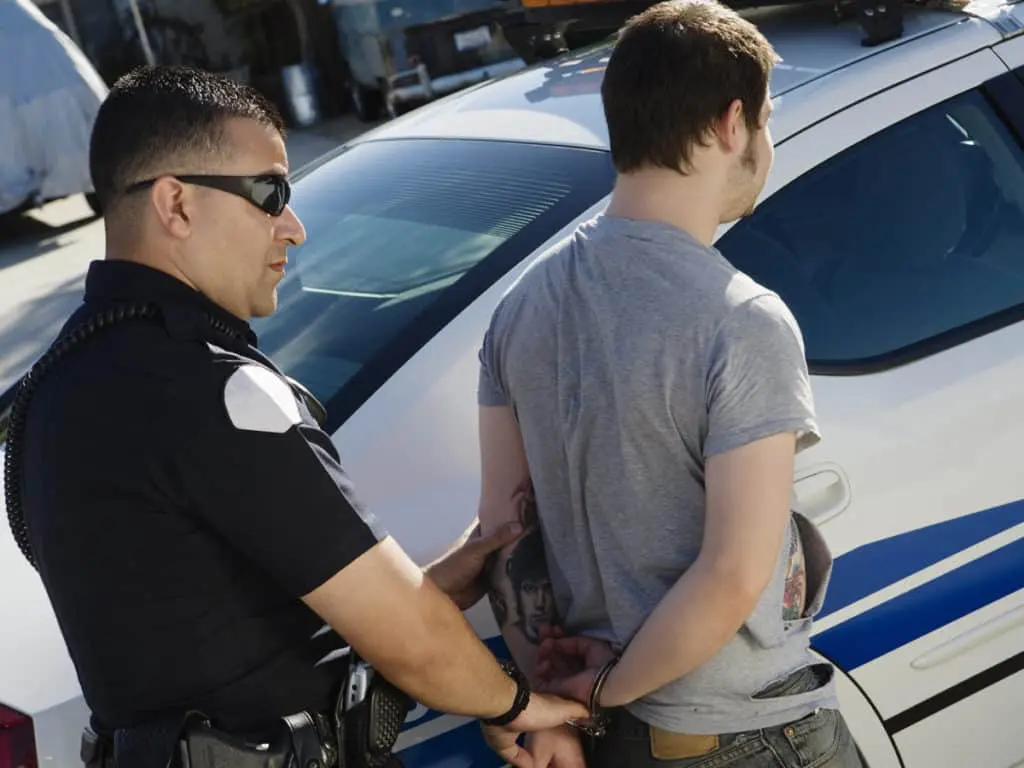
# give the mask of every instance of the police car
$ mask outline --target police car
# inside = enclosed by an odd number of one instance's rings
[[[793,505],[819,523],[837,561],[813,641],[815,650],[838,667],[842,707],[871,768],[1022,765],[1024,730],[1018,726],[1024,690],[1024,475],[1020,467],[1024,423],[1024,6],[984,2],[955,9],[907,8],[901,37],[866,47],[857,22],[834,23],[830,7],[804,3],[745,12],[762,27],[783,58],[771,82],[776,161],[756,213],[721,231],[717,245],[736,265],[783,296],[802,325],[824,441],[799,456]],[[473,517],[478,493],[476,418],[477,350],[490,313],[503,292],[541,252],[605,206],[613,180],[599,90],[608,48],[598,46],[456,94],[382,126],[301,171],[293,202],[310,235],[280,288],[280,312],[256,324],[263,348],[328,406],[330,431],[359,490],[406,549],[422,563],[439,554]],[[0,768],[74,765],[85,711],[72,667],[37,577],[0,527]],[[496,765],[472,722],[419,708],[411,713],[399,746],[408,768]],[[469,613],[481,636],[498,651],[502,644],[485,602]]]

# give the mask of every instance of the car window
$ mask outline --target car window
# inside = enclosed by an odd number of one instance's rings
[[[782,296],[797,317],[805,338],[809,364],[820,373],[876,370],[941,349],[1015,319],[1015,308],[1024,303],[1024,153],[1016,139],[979,91],[971,91],[929,108],[853,146],[782,188],[726,233],[716,245],[735,266]]]
[[[288,273],[279,287],[279,311],[253,323],[263,349],[286,373],[305,385],[327,406],[332,431],[416,351],[488,287],[611,189],[615,173],[607,153],[582,149],[492,141],[396,140],[356,145],[297,182],[291,203],[308,231],[306,244],[291,251]]]

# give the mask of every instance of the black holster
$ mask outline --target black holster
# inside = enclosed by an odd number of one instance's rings
[[[85,768],[116,768],[112,741],[97,734],[91,727],[87,726],[83,731],[80,749],[80,756]]]
[[[333,766],[345,766],[338,759],[332,736],[322,716],[300,713],[283,719],[283,725],[269,742],[256,743],[219,731],[204,721],[190,723],[184,730],[178,744],[179,752],[176,768],[329,768]],[[119,765],[133,767],[119,761]]]
[[[301,712],[282,719],[277,728],[259,740],[237,736],[217,729],[200,713],[178,714],[157,718],[139,726],[117,730],[112,741],[105,740],[87,727],[82,738],[82,760],[87,768],[401,768],[401,762],[391,753],[413,701],[364,663],[350,658],[344,683],[331,713]]]
[[[354,659],[347,678],[347,684],[337,699],[334,716],[337,733],[337,743],[343,745],[343,757],[345,761],[339,768],[401,768],[402,763],[391,754],[408,713],[414,705],[412,699],[366,665]]]

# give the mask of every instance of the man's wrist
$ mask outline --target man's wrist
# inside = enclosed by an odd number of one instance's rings
[[[597,678],[595,678],[595,686],[598,690],[591,692],[594,709],[611,708],[624,706],[632,702],[627,691],[619,690],[623,677],[617,674],[621,657],[617,657],[610,663],[610,668],[605,671],[605,676],[599,686]]]
[[[528,707],[530,700],[530,687],[527,680],[514,661],[509,660],[501,663],[502,669],[514,685],[514,697],[509,707],[503,712],[496,716],[482,719],[483,725],[500,727],[507,726],[519,717]]]

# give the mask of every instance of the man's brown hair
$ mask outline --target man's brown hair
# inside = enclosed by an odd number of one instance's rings
[[[742,102],[745,122],[752,132],[760,127],[760,117],[772,68],[780,60],[772,46],[754,25],[715,0],[666,0],[629,19],[622,29],[607,67],[601,90],[614,164],[621,174],[652,166],[686,172],[694,145],[705,144],[713,124],[737,98]]]

